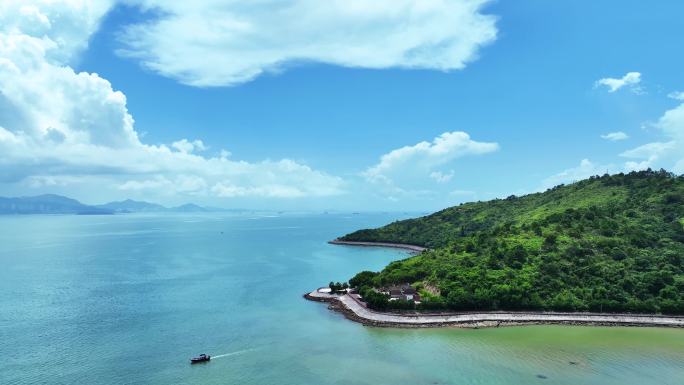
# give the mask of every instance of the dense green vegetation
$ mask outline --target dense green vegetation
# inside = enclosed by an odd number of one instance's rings
[[[684,315],[684,177],[661,171],[648,171],[591,178],[568,186],[561,185],[542,193],[491,201],[464,204],[421,218],[397,222],[375,230],[362,230],[340,238],[344,240],[395,242],[422,245],[432,249],[416,256],[392,263],[379,273],[363,272],[350,280],[351,286],[360,287],[367,293],[371,287],[380,288],[391,284],[410,283],[422,289],[422,309],[483,310],[539,310],[667,313]],[[394,307],[375,294],[372,306],[378,308]]]

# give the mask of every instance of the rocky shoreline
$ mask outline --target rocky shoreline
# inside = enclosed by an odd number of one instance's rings
[[[482,328],[533,325],[563,325],[645,327],[667,327],[684,328],[684,317],[672,316],[638,315],[568,313],[509,313],[501,312],[452,314],[451,316],[434,314],[430,315],[382,313],[366,310],[362,313],[358,308],[354,309],[349,305],[358,301],[348,296],[341,296],[322,293],[317,290],[303,295],[304,298],[311,301],[328,303],[328,309],[340,313],[347,319],[367,326],[395,328],[427,328],[446,327],[469,328],[475,329]],[[381,319],[382,318],[400,319],[401,323]],[[449,317],[453,318],[462,317],[462,319],[442,321]],[[535,318],[537,319],[526,319],[526,317]],[[613,319],[608,322],[607,318]]]

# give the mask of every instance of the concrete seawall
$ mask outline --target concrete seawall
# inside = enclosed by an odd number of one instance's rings
[[[303,296],[309,300],[330,303],[330,308],[343,314],[349,319],[366,325],[384,327],[440,327],[444,326],[461,327],[491,327],[536,324],[565,324],[588,325],[623,326],[684,327],[684,316],[672,316],[629,314],[587,313],[529,312],[482,312],[439,314],[408,314],[386,313],[377,312],[369,309],[361,302],[349,295],[334,295],[316,290]]]
[[[415,245],[395,243],[381,242],[366,242],[348,241],[344,241],[336,239],[328,242],[328,243],[336,245],[363,246],[361,247],[379,247],[392,248],[403,249],[418,253],[427,250],[427,248]]]

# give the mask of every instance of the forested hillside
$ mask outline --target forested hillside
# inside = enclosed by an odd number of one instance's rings
[[[361,230],[341,238],[350,241],[377,241],[406,243],[426,246],[432,249],[417,256],[392,263],[378,274],[363,273],[349,282],[357,286],[380,287],[396,283],[412,283],[422,288],[423,302],[420,307],[428,309],[441,308],[460,310],[534,309],[539,310],[620,312],[655,312],[684,314],[684,177],[662,171],[654,172],[646,171],[591,178],[568,186],[559,186],[542,193],[485,202],[462,204],[422,218],[397,222],[376,230]],[[386,303],[379,297],[375,307],[413,307],[404,303]]]

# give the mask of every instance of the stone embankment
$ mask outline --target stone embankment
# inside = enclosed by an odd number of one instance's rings
[[[629,314],[587,313],[524,312],[483,312],[426,314],[412,313],[383,313],[368,309],[363,302],[351,295],[336,295],[324,292],[319,289],[303,296],[309,300],[330,303],[329,308],[344,314],[348,319],[370,326],[393,327],[439,327],[446,326],[476,328],[536,324],[559,324],[582,325],[680,327],[684,327],[684,316],[673,316]]]
[[[379,247],[392,248],[403,249],[418,253],[425,251],[427,248],[415,245],[397,243],[379,242],[365,242],[349,241],[345,241],[337,239],[328,242],[328,243],[336,245],[364,246],[365,247]]]

